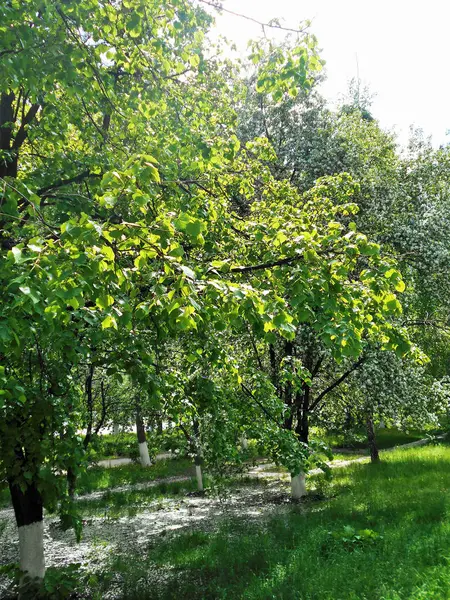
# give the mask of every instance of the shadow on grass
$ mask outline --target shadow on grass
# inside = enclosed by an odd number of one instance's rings
[[[117,518],[125,516],[133,516],[144,510],[148,510],[150,504],[159,499],[174,498],[184,496],[190,492],[194,492],[197,488],[196,480],[191,479],[184,481],[164,482],[157,485],[139,490],[129,490],[117,492],[113,490],[107,490],[101,497],[93,499],[78,499],[76,506],[79,512],[82,517],[95,516],[102,516],[110,518]]]

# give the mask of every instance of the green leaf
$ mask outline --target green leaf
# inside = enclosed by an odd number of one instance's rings
[[[21,263],[22,261],[22,251],[21,249],[17,247],[13,247],[11,251],[13,255],[15,263]]]
[[[98,297],[96,300],[96,305],[101,309],[106,309],[111,306],[114,302],[114,298],[112,296],[108,295],[103,295],[105,296]]]
[[[180,265],[180,268],[184,275],[190,279],[195,280],[196,278],[195,272],[193,270],[186,266],[182,265]]]
[[[113,328],[117,330],[118,328],[116,319],[111,315],[108,315],[102,322],[102,329],[104,329]]]

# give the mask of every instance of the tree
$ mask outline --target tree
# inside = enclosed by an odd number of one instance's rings
[[[154,349],[147,345],[148,332],[157,337],[162,324],[170,330],[194,330],[205,315],[218,327],[234,312],[252,314],[266,305],[248,286],[243,294],[253,304],[244,307],[237,286],[211,271],[211,262],[234,244],[240,226],[229,214],[228,184],[243,185],[250,195],[253,183],[237,173],[232,165],[240,146],[233,132],[235,117],[230,105],[227,66],[203,56],[202,39],[211,19],[204,11],[182,0],[164,3],[128,0],[115,4],[68,0],[58,5],[48,0],[42,0],[37,9],[34,2],[5,2],[0,9],[2,73],[0,123],[1,178],[2,312],[0,353],[2,361],[1,471],[10,488],[20,535],[21,567],[31,577],[42,578],[44,569],[42,531],[43,507],[62,510],[66,523],[81,524],[72,515],[66,489],[57,472],[79,469],[83,447],[76,433],[81,396],[73,381],[74,370],[94,351],[92,341],[101,346],[109,343],[112,351],[103,368],[143,375],[154,365]],[[301,85],[296,73],[283,74],[300,62],[305,73],[316,52],[310,43],[295,55],[279,55],[272,67],[272,88]]]

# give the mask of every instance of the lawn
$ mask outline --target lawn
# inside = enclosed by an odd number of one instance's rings
[[[334,433],[326,432],[313,428],[312,434],[312,438],[316,437],[327,444],[332,450],[336,449],[340,458],[339,450],[345,449],[349,452],[354,451],[360,454],[364,453],[368,453],[367,444],[367,433],[363,430],[357,431],[346,435],[342,433]],[[393,427],[389,428],[376,429],[376,441],[379,449],[386,449],[420,440],[427,437],[428,434],[433,432],[416,430],[403,431]]]
[[[181,476],[193,477],[195,473],[192,460],[186,458],[176,459],[158,460],[149,467],[143,468],[139,463],[125,465],[111,468],[99,467],[93,467],[83,472],[78,481],[77,486],[77,493],[81,495],[95,491],[99,491],[106,490],[122,486],[131,485],[153,481],[158,479]]]
[[[150,482],[158,479],[183,476],[191,478],[195,475],[193,463],[190,459],[186,458],[176,459],[158,460],[149,467],[143,468],[139,463],[134,463],[112,468],[94,466],[83,472],[80,476],[77,483],[77,494],[82,495],[97,491],[106,491],[114,488],[131,485]],[[10,506],[10,500],[9,489],[6,487],[0,490],[0,508],[2,508]]]
[[[214,531],[193,530],[167,538],[160,538],[132,556],[116,553],[102,576],[97,576],[91,592],[97,599],[106,595],[113,581],[121,580],[121,599],[209,599],[358,600],[442,600],[450,598],[450,447],[441,445],[393,451],[385,454],[380,465],[357,464],[335,471],[333,481],[328,485],[316,476],[310,479],[311,490],[320,483],[322,498],[316,494],[302,504],[280,506],[279,513],[261,521],[235,518],[217,522],[218,526]]]

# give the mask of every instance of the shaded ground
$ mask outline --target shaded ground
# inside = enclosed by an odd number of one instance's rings
[[[187,496],[175,499],[159,499],[149,503],[144,512],[140,512],[133,517],[127,516],[112,519],[107,517],[88,517],[84,522],[82,542],[77,543],[73,531],[63,531],[59,524],[59,519],[54,516],[45,516],[45,556],[47,566],[63,567],[73,563],[81,563],[82,568],[95,572],[102,571],[109,560],[119,553],[135,552],[138,546],[146,547],[162,537],[184,531],[192,531],[199,528],[203,531],[213,531],[218,527],[223,519],[234,518],[259,519],[284,509],[288,506],[287,484],[280,481],[268,484],[244,485],[235,489],[222,498]],[[4,525],[0,535],[0,565],[18,562],[19,555],[17,530],[12,509],[0,510],[0,522]],[[95,493],[81,498],[95,500],[102,493]],[[7,583],[0,580],[0,599]],[[156,481],[146,486],[157,485],[161,481]],[[174,481],[187,478],[170,478]]]

